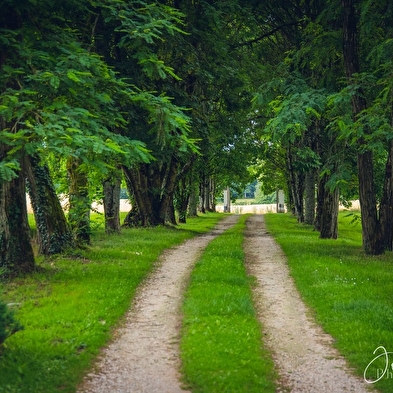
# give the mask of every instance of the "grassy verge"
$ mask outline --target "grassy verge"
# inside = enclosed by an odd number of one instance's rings
[[[242,248],[246,216],[241,216],[238,224],[211,242],[198,262],[191,276],[191,280],[185,295],[183,310],[184,314],[183,331],[181,342],[181,355],[185,380],[191,387],[193,392],[275,392],[273,365],[268,353],[261,348],[261,327],[256,319],[250,286],[251,282],[244,268],[244,254]]]
[[[318,322],[334,337],[336,346],[362,378],[367,366],[382,350],[373,355],[374,350],[381,345],[389,352],[393,352],[393,260],[391,252],[379,257],[366,256],[361,247],[361,225],[354,226],[350,224],[350,220],[343,212],[339,218],[339,240],[321,240],[311,227],[298,224],[292,216],[272,214],[266,216],[267,227],[282,247],[288,258],[289,265],[297,286],[307,304],[311,307]],[[374,386],[382,392],[393,392],[393,376],[392,369],[393,357],[390,353],[388,363],[384,356],[371,364],[367,371],[366,378],[372,382],[384,375]],[[388,372],[383,375],[386,364],[388,364]]]
[[[2,285],[3,297],[7,303],[13,303],[16,310],[16,317],[24,326],[24,330],[9,338],[0,350],[0,392],[42,393],[49,392],[74,392],[84,373],[101,348],[109,340],[111,331],[117,324],[128,308],[137,287],[150,270],[160,254],[163,250],[197,234],[211,229],[222,216],[218,214],[208,214],[202,217],[192,219],[176,228],[124,229],[120,235],[108,236],[100,229],[94,231],[92,246],[76,255],[66,258],[54,258],[41,261],[37,272],[25,278],[20,278]]]

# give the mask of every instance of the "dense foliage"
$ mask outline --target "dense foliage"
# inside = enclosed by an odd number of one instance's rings
[[[283,0],[273,9],[269,3],[260,6],[268,12],[272,25],[270,39],[260,43],[262,47],[276,50],[266,52],[264,59],[266,66],[265,79],[254,99],[254,118],[263,140],[263,154],[256,166],[267,189],[274,183],[286,188],[288,203],[300,222],[313,223],[323,238],[337,238],[337,213],[339,201],[344,203],[351,199],[360,198],[364,249],[368,254],[379,254],[392,249],[393,220],[392,161],[392,126],[391,53],[390,49],[392,32],[393,6],[387,1],[375,2],[367,0],[296,1],[291,3]]]
[[[337,204],[358,197],[361,203],[364,247],[367,253],[378,254],[393,248],[392,108],[391,47],[393,8],[389,1],[354,0],[206,1],[100,0],[93,2],[47,0],[39,4],[32,0],[6,0],[0,4],[0,265],[10,274],[34,270],[34,254],[30,242],[26,215],[25,192],[29,192],[37,223],[39,252],[47,256],[90,241],[90,208],[93,200],[104,201],[107,233],[119,232],[118,197],[122,183],[126,186],[133,207],[125,221],[125,225],[157,225],[167,222],[176,223],[175,209],[181,222],[197,211],[197,204],[202,212],[214,210],[216,195],[229,186],[239,191],[258,175],[268,195],[278,187],[286,189],[287,203],[300,221],[314,224],[322,237],[337,238]],[[68,216],[64,215],[58,197],[60,193],[68,198]]]

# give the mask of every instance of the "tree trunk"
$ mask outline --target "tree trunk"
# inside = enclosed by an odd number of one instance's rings
[[[287,211],[290,212],[291,212],[291,214],[295,216],[295,210],[293,198],[291,181],[289,173],[286,179],[287,187],[286,199]]]
[[[159,213],[160,219],[164,224],[168,214],[168,211],[172,210],[174,214],[174,208],[173,204],[174,196],[176,185],[177,174],[179,165],[177,158],[173,155],[172,157],[166,173],[165,172],[164,180],[161,186],[161,197],[159,207]],[[177,224],[173,213],[173,219],[172,223]]]
[[[28,223],[26,199],[26,193],[25,178],[22,174],[23,172],[23,159],[21,163],[22,172],[20,176],[10,181],[0,181],[0,274],[13,275],[28,273],[34,270],[35,266],[35,262],[33,250],[30,241],[30,229]],[[5,145],[0,144],[0,161],[6,157],[8,149]]]
[[[198,213],[198,199],[199,201],[198,192],[198,186],[196,186],[192,183],[191,179],[190,191],[188,207],[188,217],[197,217]]]
[[[62,207],[57,195],[51,179],[48,167],[40,164],[40,159],[36,156],[28,156],[26,159],[26,167],[27,187],[36,222],[39,253],[43,255],[51,255],[61,253],[70,248],[74,247],[73,237],[72,232],[68,224]]]
[[[306,224],[313,225],[315,218],[315,182],[316,176],[314,170],[310,170],[312,171],[307,172],[305,178],[305,214],[304,221]]]
[[[382,242],[383,248],[386,250],[392,251],[393,247],[393,172],[392,168],[393,162],[393,142],[390,141],[387,161],[385,169],[385,181],[383,190],[383,194],[381,199],[380,210],[380,222]]]
[[[170,201],[166,215],[165,221],[175,226],[178,225],[176,218],[175,210],[173,198],[171,198],[172,200]]]
[[[24,163],[23,152],[18,158],[21,169],[19,176],[9,181],[6,181],[0,177],[0,275],[15,275],[28,273],[34,270],[35,266],[35,261],[33,249],[30,240],[30,230],[28,222],[26,199],[26,187],[24,173]],[[5,29],[18,30],[22,25],[22,18],[11,6],[2,8],[2,12],[4,17],[0,26],[1,29]],[[10,149],[11,148],[0,141],[0,162],[6,159]],[[8,45],[2,45],[2,49],[0,52],[0,69],[9,55],[6,49]],[[0,117],[0,133],[7,128],[13,129],[4,119]],[[17,39],[21,39],[21,34],[13,36]],[[10,87],[19,88],[15,81],[14,86],[8,85]]]
[[[376,255],[382,254],[384,250],[381,237],[380,225],[377,214],[376,198],[374,184],[373,162],[371,150],[366,152],[358,154],[359,195],[359,199],[361,210],[362,236],[363,248],[367,254]]]
[[[289,177],[290,190],[296,217],[297,217],[298,222],[304,222],[304,205],[303,201],[304,193],[304,174],[295,171],[293,163],[292,153],[290,147],[287,152],[287,166]]]
[[[182,177],[178,183],[177,188],[175,194],[175,199],[176,201],[175,206],[179,216],[179,223],[186,223],[187,213],[190,197],[190,190],[189,179],[186,177]]]
[[[206,213],[205,204],[206,200],[205,202],[206,195],[205,197],[205,185],[204,187],[205,182],[204,175],[200,185],[200,190],[199,194],[200,198],[200,209],[201,213],[205,214]]]
[[[90,227],[90,211],[91,207],[88,189],[88,177],[85,169],[81,166],[81,162],[79,159],[69,158],[67,162],[67,169],[69,180],[69,212],[68,219],[75,236],[75,238],[78,244],[90,244],[90,236],[91,232]]]
[[[318,175],[317,197],[316,204],[316,210],[314,224],[314,229],[319,232],[321,231],[321,226],[323,209],[325,192],[325,177],[321,177]]]
[[[363,247],[367,254],[378,255],[384,252],[384,248],[382,243],[380,227],[377,214],[377,208],[374,184],[373,156],[371,151],[367,149],[366,142],[363,137],[358,141],[359,151],[357,159],[359,182],[359,198],[361,210],[362,233]],[[358,19],[354,0],[342,0],[343,10],[343,48],[345,69],[349,84],[351,84],[353,75],[360,72],[358,48]],[[361,92],[352,96],[352,112],[355,120],[364,109],[368,108],[364,97]]]
[[[135,183],[135,176],[139,173],[134,169],[128,168],[123,166],[124,180],[125,178],[128,193],[130,200],[131,206],[131,210],[129,211],[124,219],[123,225],[130,228],[136,226],[142,226],[142,218],[138,208],[138,204],[134,193],[134,189],[133,182]],[[135,174],[131,173],[135,170]]]
[[[138,209],[133,192],[133,189],[127,176],[125,176],[127,188],[129,196],[129,200],[131,204],[131,209],[127,214],[122,225],[126,227],[141,226],[141,220]]]
[[[320,238],[325,239],[337,239],[338,235],[338,221],[339,199],[339,189],[330,190],[326,185],[328,179],[326,174],[321,181],[320,184],[321,189],[320,190],[321,195],[319,196],[324,200],[320,201],[320,222],[319,224]]]
[[[104,193],[103,201],[105,221],[105,231],[107,234],[118,233],[120,232],[120,196],[121,182],[116,173],[113,176],[107,179],[103,183],[103,195]]]
[[[137,167],[133,168],[122,167],[125,175],[128,189],[134,199],[135,205],[134,212],[131,211],[128,216],[128,223],[131,225],[152,226],[165,224],[170,207],[173,202],[173,198],[176,182],[176,176],[178,168],[178,160],[174,156],[170,161],[165,164],[141,164]]]
[[[215,181],[212,177],[211,180],[210,184],[211,184],[210,188],[211,194],[211,199],[210,197],[211,204],[210,209],[211,207],[211,212],[216,212],[216,199],[215,201],[216,185]]]

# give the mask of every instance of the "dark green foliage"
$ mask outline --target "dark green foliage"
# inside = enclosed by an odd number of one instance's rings
[[[0,300],[0,345],[10,336],[18,331],[22,330],[24,328],[20,324],[14,317],[14,312],[4,303]]]

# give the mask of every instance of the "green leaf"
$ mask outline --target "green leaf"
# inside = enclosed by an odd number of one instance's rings
[[[57,90],[60,84],[60,80],[59,77],[55,76],[52,76],[49,81],[51,86],[55,89]]]
[[[68,70],[67,75],[67,77],[71,80],[75,82],[80,83],[81,81],[77,76],[74,71],[75,70]]]

